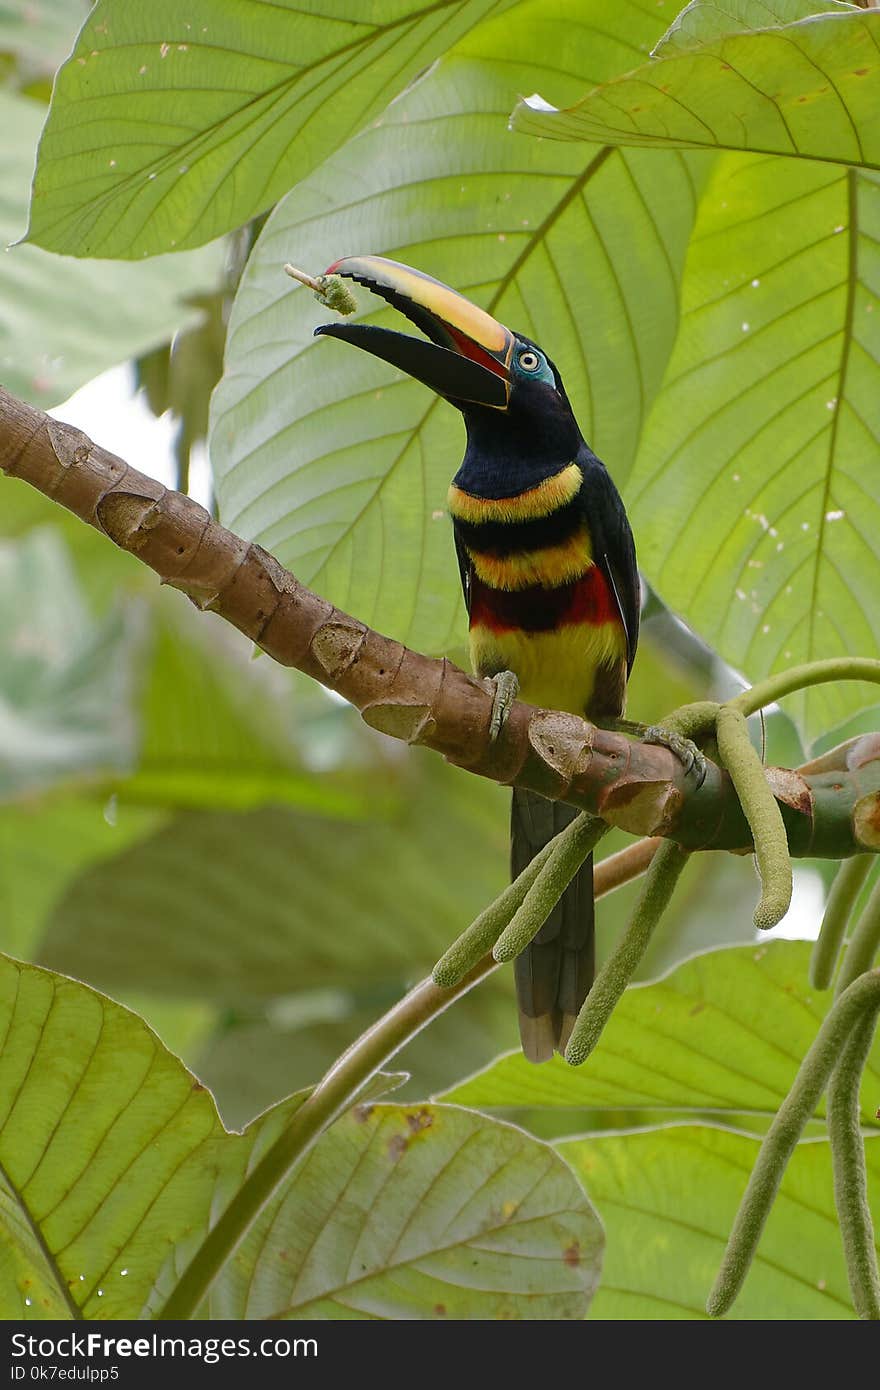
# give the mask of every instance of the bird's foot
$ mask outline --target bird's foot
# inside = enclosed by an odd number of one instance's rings
[[[510,709],[518,694],[519,688],[519,680],[513,671],[505,670],[490,678],[494,685],[493,705],[490,720],[489,731],[490,739],[493,743],[498,737],[508,717]]]
[[[668,748],[681,762],[687,776],[694,775],[698,791],[707,776],[708,764],[705,755],[693,741],[674,730],[657,725],[643,727],[641,737],[643,742]]]

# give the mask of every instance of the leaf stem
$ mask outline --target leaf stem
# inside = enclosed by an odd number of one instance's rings
[[[854,980],[871,968],[880,945],[880,879],[874,887],[862,912],[846,948],[835,991],[840,996]]]
[[[707,1311],[712,1316],[721,1316],[732,1306],[748,1271],[788,1162],[808,1121],[811,1117],[853,1029],[864,1021],[873,1020],[880,1009],[880,969],[860,976],[834,1003],[801,1065],[794,1082],[763,1141],[730,1235],[720,1269],[707,1302]]]
[[[733,698],[728,704],[747,716],[795,691],[826,682],[845,680],[860,680],[880,684],[880,661],[866,658],[840,657],[802,664],[770,677]]]
[[[843,862],[835,876],[829,894],[819,934],[812,951],[809,976],[811,984],[818,989],[827,990],[831,983],[847,925],[857,898],[873,863],[869,855],[857,855]]]
[[[860,1089],[862,1076],[872,1044],[877,1014],[869,1012],[852,1030],[840,1058],[831,1075],[828,1091],[827,1120],[831,1146],[835,1198],[853,1302],[859,1318],[880,1321],[880,1273],[878,1269],[872,1217],[868,1200],[864,1140],[861,1132]]]
[[[364,1085],[398,1050],[432,1020],[497,967],[491,956],[486,956],[453,990],[441,990],[429,979],[422,981],[371,1027],[333,1065],[309,1097],[294,1114],[289,1125],[253,1169],[201,1245],[156,1317],[160,1320],[191,1319],[226,1262],[246,1234],[255,1218],[329,1125],[353,1104]]]
[[[665,842],[659,837],[646,837],[604,858],[594,866],[594,898],[597,899],[636,879],[646,872],[660,847]]]
[[[321,290],[321,285],[318,278],[296,267],[289,263],[285,263],[282,268],[286,274],[303,285],[311,289],[315,294],[320,294]]]

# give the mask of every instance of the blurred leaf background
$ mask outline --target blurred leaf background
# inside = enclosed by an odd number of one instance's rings
[[[697,1],[651,60],[679,8],[668,0],[455,0],[420,12],[406,0],[377,0],[345,27],[329,6],[278,4],[270,22],[253,0],[141,5],[0,4],[0,105],[8,154],[0,180],[0,227],[8,241],[25,234],[29,183],[54,72],[87,22],[57,81],[39,151],[28,239],[3,258],[0,359],[7,388],[46,408],[115,363],[131,361],[143,396],[157,416],[172,411],[176,455],[167,480],[186,488],[194,449],[209,437],[215,506],[225,524],[264,545],[324,596],[402,641],[464,661],[465,624],[444,495],[464,438],[457,413],[384,364],[311,337],[327,313],[280,271],[289,258],[316,272],[340,255],[373,251],[424,267],[544,344],[560,365],[585,434],[612,471],[632,514],[646,586],[644,628],[627,713],[651,721],[686,700],[718,696],[795,662],[843,653],[877,655],[880,509],[880,105],[876,101],[880,15],[856,7],[789,0],[717,7]],[[380,738],[317,686],[262,659],[216,618],[196,614],[132,560],[22,484],[3,480],[0,532],[0,924],[4,951],[83,980],[136,1009],[214,1092],[225,1123],[239,1126],[320,1074],[431,962],[506,881],[507,792]],[[551,1102],[534,1095],[559,1072],[494,1058],[517,1046],[509,971],[500,971],[417,1038],[394,1063],[411,1074],[403,1099],[438,1094],[509,1113],[538,1135],[599,1135],[562,1148],[605,1214],[616,1210],[612,1166],[630,1162],[623,1124],[675,1171],[685,1130],[658,1131],[657,1095],[623,1085],[611,1064],[618,1034],[649,1057],[658,1044],[647,1019],[650,989],[627,995],[584,1094],[573,1083]],[[751,861],[706,854],[694,861],[640,975],[652,981],[696,953],[753,941]],[[768,762],[789,765],[878,720],[871,688],[818,686],[754,729]],[[691,1300],[671,1315],[650,1280],[633,1303],[631,1268],[605,1296],[604,1316],[696,1316]],[[814,932],[830,866],[800,863],[788,935]],[[753,114],[701,75],[742,50],[749,78],[766,89]],[[663,1103],[689,1123],[717,1119],[717,1094],[684,1069],[681,1089]],[[600,904],[600,953],[608,954],[635,898],[632,886]],[[712,1131],[700,1135],[720,1170],[753,1141]],[[701,1011],[706,1050],[736,1048],[729,1018]],[[506,129],[520,92],[543,93],[516,121],[542,140]],[[731,1126],[756,1106],[753,1094],[725,1098]],[[391,324],[394,315],[361,298],[361,318]],[[795,1300],[773,1316],[829,1316]],[[659,95],[634,112],[635,93],[654,83]],[[486,1066],[493,1084],[455,1085]],[[680,126],[667,123],[668,101],[682,97]],[[802,981],[804,952],[784,965]]]

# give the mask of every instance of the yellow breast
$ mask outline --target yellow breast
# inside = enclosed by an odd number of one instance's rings
[[[566,624],[554,630],[530,632],[519,629],[497,632],[478,624],[470,629],[470,651],[473,670],[479,674],[495,674],[501,670],[513,670],[520,683],[520,698],[530,704],[583,715],[587,711],[594,692],[596,670],[601,666],[611,666],[626,658],[626,637],[620,623],[609,622],[601,624]]]

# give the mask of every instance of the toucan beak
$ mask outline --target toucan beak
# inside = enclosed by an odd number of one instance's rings
[[[489,314],[440,281],[400,263],[377,256],[346,257],[329,266],[326,273],[353,279],[388,301],[423,331],[429,341],[373,326],[355,323],[332,323],[319,326],[314,333],[344,339],[399,368],[457,405],[476,403],[496,409],[507,409],[510,391],[510,365],[515,336]]]

